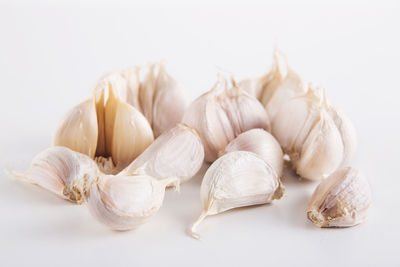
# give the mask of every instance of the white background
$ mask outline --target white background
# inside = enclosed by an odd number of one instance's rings
[[[317,229],[306,219],[305,208],[316,183],[301,181],[287,173],[283,179],[288,191],[283,199],[273,204],[237,210],[206,219],[199,229],[204,240],[198,241],[186,235],[186,229],[200,212],[199,191],[201,175],[182,186],[180,194],[168,190],[163,207],[151,221],[134,232],[112,232],[92,218],[85,206],[74,206],[36,187],[16,181],[2,172],[0,176],[0,266],[139,266],[143,265],[214,266],[400,266],[400,213],[399,140],[400,131],[399,90],[400,66],[400,11],[398,1],[354,2],[337,1],[333,4],[323,4],[319,1],[308,1],[301,4],[288,1],[265,5],[253,1],[243,4],[231,1],[190,5],[186,2],[162,3],[152,2],[142,5],[118,3],[110,4],[95,1],[83,4],[78,1],[59,3],[1,1],[0,8],[0,162],[3,167],[25,169],[33,156],[50,145],[52,134],[60,117],[71,107],[88,97],[91,87],[103,72],[135,64],[164,59],[171,74],[183,83],[193,98],[210,88],[216,80],[216,72],[220,69],[234,73],[239,77],[256,76],[269,71],[273,46],[277,44],[286,52],[293,68],[307,80],[326,85],[331,100],[343,109],[355,124],[359,139],[358,153],[354,165],[368,176],[374,195],[374,204],[368,221],[356,227],[345,229]]]

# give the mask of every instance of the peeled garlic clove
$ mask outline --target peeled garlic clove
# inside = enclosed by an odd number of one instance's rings
[[[204,159],[204,149],[198,134],[191,128],[182,124],[178,124],[178,125],[162,134],[140,155],[126,168],[119,174],[123,175],[146,174],[158,179],[164,179],[170,177],[178,177],[182,183],[195,175],[201,167]]]
[[[232,86],[228,89],[228,81],[220,77],[212,90],[202,95],[193,102],[188,108],[183,118],[182,122],[195,129],[199,134],[205,149],[205,160],[212,163],[217,157],[218,152],[224,149],[226,145],[241,133],[254,128],[270,129],[269,117],[260,102],[240,88],[232,80]]]
[[[115,176],[100,176],[96,183],[92,183],[87,199],[87,204],[92,215],[102,223],[114,230],[124,231],[134,229],[144,223],[158,211],[163,202],[166,185],[171,183],[172,179],[162,180],[158,180],[146,175],[130,176],[124,176],[119,175]]]
[[[190,230],[193,237],[199,238],[196,229],[200,223],[206,216],[213,215],[235,208],[246,206],[270,203],[275,199],[280,199],[283,195],[284,189],[277,174],[271,165],[267,163],[252,152],[242,151],[235,151],[227,154],[216,160],[208,169],[202,181],[200,194],[201,198],[203,211],[198,219],[192,226]]]
[[[186,94],[181,84],[166,72],[164,64],[160,63],[158,76],[155,85],[156,89],[154,95],[152,115],[152,126],[155,137],[177,125],[182,119],[185,111],[189,103],[189,99]]]
[[[367,217],[369,208],[372,202],[370,186],[364,176],[361,175],[358,170],[350,167],[337,170],[326,179],[322,181],[315,191],[309,203],[307,210],[307,216],[317,227],[347,227],[356,225],[365,221]]]
[[[84,195],[87,190],[86,183],[95,180],[99,173],[97,166],[94,161],[85,155],[71,150],[65,147],[51,147],[38,154],[33,160],[28,170],[23,173],[12,172],[16,177],[21,178],[39,186],[61,197],[80,204],[84,199]]]
[[[109,94],[107,102],[105,106],[105,127],[106,151],[107,155],[110,155],[115,165],[113,173],[117,173],[128,165],[152,143],[154,139],[151,127],[144,116],[138,111],[130,105],[118,99],[115,95],[113,90],[109,90]]]
[[[57,129],[54,136],[53,143],[54,146],[65,146],[70,148],[75,151],[85,154],[92,158],[95,156],[97,143],[98,133],[95,102],[93,99],[89,99],[76,106],[68,112]]]
[[[280,178],[282,174],[283,164],[283,153],[281,148],[279,144],[271,134],[266,131],[262,129],[253,129],[240,134],[231,141],[220,154],[220,156],[235,151],[247,151],[252,152],[271,165]]]

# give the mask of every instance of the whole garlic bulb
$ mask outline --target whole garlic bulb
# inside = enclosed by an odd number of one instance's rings
[[[255,205],[269,203],[276,199],[280,199],[283,195],[284,189],[277,174],[274,170],[272,166],[253,153],[245,151],[235,151],[227,154],[216,160],[208,169],[202,181],[200,194],[202,203],[202,213],[195,223],[191,227],[190,232],[193,237],[199,238],[196,229],[206,216],[213,215],[232,209],[245,206]]]
[[[355,131],[350,121],[334,107],[328,103],[324,91],[319,88],[310,88],[306,94],[292,99],[286,102],[279,110],[276,114],[272,129],[272,133],[276,138],[282,147],[284,152],[288,154],[293,165],[299,175],[305,178],[313,180],[318,180],[326,177],[339,168],[348,164],[351,160],[355,152],[356,140]]]
[[[269,133],[262,129],[253,129],[248,131],[247,131],[240,134],[227,145],[224,150],[219,153],[219,156],[235,151],[247,151],[252,152],[256,154],[262,159],[266,162],[270,164],[278,175],[278,177],[281,177],[283,168],[283,153],[281,147],[274,137]]]
[[[84,200],[84,195],[87,190],[86,184],[96,180],[100,172],[94,161],[85,155],[71,150],[65,147],[52,147],[43,151],[34,157],[28,170],[23,173],[12,172],[12,174],[29,182],[37,185],[65,199],[81,204]]]
[[[210,91],[197,98],[188,108],[183,118],[182,122],[191,127],[197,130],[203,143],[205,151],[205,161],[212,162],[217,159],[218,152],[223,150],[227,144],[241,133],[254,128],[270,129],[269,117],[261,104],[252,96],[236,85],[232,79],[232,87],[228,89],[228,81],[221,77]]]
[[[314,192],[307,209],[307,216],[317,227],[347,227],[356,225],[363,222],[367,217],[372,200],[370,187],[365,177],[360,174],[358,170],[350,167],[346,167],[338,170],[332,174],[326,179],[321,182]]]
[[[163,180],[158,180],[146,175],[128,176],[119,175],[115,176],[110,175],[106,176],[100,176],[96,182],[91,184],[90,190],[87,196],[87,204],[92,215],[102,223],[114,230],[122,231],[135,229],[144,223],[157,212],[162,205],[166,186],[176,180],[175,178]]]
[[[115,82],[109,81],[105,81],[97,88],[96,95],[73,108],[62,121],[55,134],[53,142],[54,146],[64,146],[85,154],[92,158],[96,158],[102,171],[109,173],[117,173],[128,165],[154,141],[151,127],[144,116],[136,109],[119,98],[118,93],[114,88],[118,86]]]
[[[128,175],[145,174],[158,179],[164,179],[170,177],[178,177],[182,183],[195,175],[201,167],[204,160],[204,149],[201,141],[196,131],[182,124],[178,124],[178,125],[162,134],[140,155],[127,167],[119,173],[122,175]]]

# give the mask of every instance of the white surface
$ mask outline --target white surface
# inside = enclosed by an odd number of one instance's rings
[[[0,126],[0,163],[9,167],[25,168],[33,156],[50,145],[51,135],[59,119],[68,109],[88,96],[91,87],[102,72],[147,61],[166,59],[169,71],[186,86],[193,97],[210,88],[215,81],[217,66],[243,77],[260,75],[269,70],[273,45],[277,43],[288,54],[291,65],[306,79],[326,85],[330,99],[343,109],[356,125],[359,138],[359,149],[355,163],[369,178],[374,195],[374,204],[370,218],[364,225],[346,229],[317,229],[305,218],[305,206],[316,184],[285,176],[286,194],[282,200],[269,205],[237,210],[206,219],[199,229],[204,240],[198,241],[191,238],[184,232],[200,212],[199,191],[200,177],[182,186],[181,193],[167,192],[164,206],[150,222],[131,232],[113,232],[93,220],[85,206],[74,206],[36,187],[13,180],[2,172],[0,178],[0,266],[139,266],[143,265],[212,266],[400,266],[399,248],[400,232],[399,225],[400,183],[398,167],[400,143],[399,79],[400,41],[399,37],[400,13],[398,4],[377,1],[365,8],[364,2],[323,6],[320,2],[303,5],[287,2],[283,5],[260,6],[219,3],[190,6],[186,4],[133,6],[101,4],[36,4],[13,6],[8,1],[0,6]]]

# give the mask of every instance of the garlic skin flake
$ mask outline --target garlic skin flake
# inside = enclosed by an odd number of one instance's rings
[[[185,113],[182,122],[187,125],[195,129],[199,134],[204,146],[205,152],[205,161],[212,162],[216,160],[219,152],[223,150],[226,146],[231,141],[241,133],[254,128],[270,129],[270,123],[267,113],[259,101],[255,98],[236,85],[235,81],[232,78],[232,86],[228,87],[228,81],[220,76],[218,81],[210,91],[197,98],[189,107]]]
[[[318,180],[328,176],[333,172],[339,168],[349,164],[351,161],[355,152],[356,142],[355,130],[348,119],[334,107],[328,103],[325,92],[322,88],[316,87],[310,87],[307,93],[301,96],[292,99],[286,102],[280,109],[276,116],[272,129],[272,133],[276,138],[282,147],[285,153],[289,155],[292,164],[298,174],[303,177],[312,180]]]
[[[320,183],[314,192],[307,208],[307,216],[317,227],[348,227],[356,225],[365,221],[372,201],[370,186],[364,176],[359,173],[359,171],[351,167],[347,167],[338,170]]]
[[[130,175],[145,174],[153,177],[157,179],[164,179],[170,177],[178,177],[182,183],[195,175],[201,167],[204,160],[204,149],[200,138],[196,131],[182,124],[178,124],[177,126],[165,132],[160,136],[140,155],[127,167],[119,174],[124,175]]]
[[[235,151],[247,151],[252,152],[256,154],[262,159],[266,162],[270,164],[278,175],[278,177],[282,177],[283,163],[283,153],[281,148],[279,144],[276,140],[271,134],[266,131],[262,129],[253,129],[248,131],[244,132],[239,135],[228,144],[223,151],[219,153],[219,156]]]
[[[28,170],[23,173],[12,172],[13,175],[17,177],[39,186],[65,199],[81,204],[84,200],[84,196],[88,188],[85,186],[92,181],[96,180],[100,172],[94,161],[85,155],[71,150],[65,147],[52,147],[43,151],[34,157]]]
[[[103,224],[114,230],[123,231],[135,229],[144,223],[156,213],[162,205],[167,184],[171,184],[175,179],[158,180],[146,175],[128,176],[116,175],[118,176],[104,175],[99,177],[97,181],[91,185],[89,193],[87,197],[87,205],[92,215]]]
[[[200,216],[190,229],[190,233],[194,238],[199,238],[196,229],[201,222],[206,216],[213,215],[232,209],[246,206],[270,203],[275,199],[280,199],[283,195],[284,189],[277,174],[274,170],[272,166],[253,153],[245,151],[235,151],[227,154],[216,160],[208,169],[202,181],[200,194],[202,205],[202,212]]]

